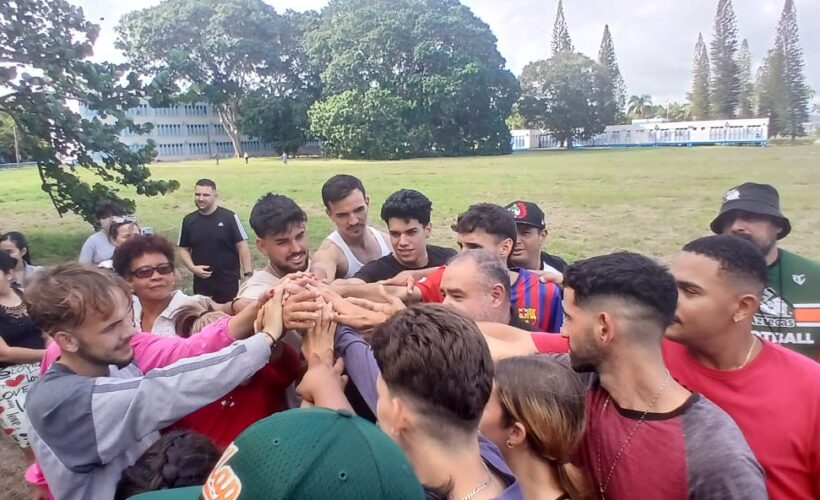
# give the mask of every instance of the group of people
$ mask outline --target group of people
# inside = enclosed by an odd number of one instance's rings
[[[248,236],[238,215],[220,205],[216,182],[201,178],[194,187],[196,210],[184,217],[176,247],[161,235],[141,234],[135,218],[109,203],[97,212],[101,229],[84,244],[79,261],[39,270],[32,264],[24,235],[10,231],[0,238],[0,378],[9,390],[0,402],[0,423],[33,460],[25,476],[40,498],[322,498],[329,495],[354,498],[755,498],[812,499],[820,496],[820,265],[778,247],[792,229],[773,186],[747,182],[728,191],[710,228],[715,234],[686,243],[668,267],[635,252],[618,252],[569,263],[544,249],[549,233],[544,211],[531,201],[472,204],[453,221],[454,249],[430,244],[432,202],[417,190],[401,189],[386,198],[379,213],[387,232],[368,224],[370,198],[359,178],[336,174],[321,187],[322,203],[335,229],[311,254],[305,211],[289,196],[267,193],[253,205],[249,222],[266,266],[253,270]],[[193,275],[193,296],[180,291],[176,257]]]

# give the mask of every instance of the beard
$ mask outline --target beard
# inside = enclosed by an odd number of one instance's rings
[[[594,344],[594,339],[593,332],[589,331],[584,337],[584,341],[585,347],[573,347],[570,342],[570,360],[572,369],[577,372],[582,373],[596,372],[598,367],[604,359],[604,354]]]
[[[89,364],[102,367],[102,366],[107,367],[113,365],[120,369],[124,368],[133,362],[134,354],[131,348],[128,357],[116,358],[113,354],[106,356],[99,356],[89,352],[81,343],[80,348],[77,352],[77,355]]]
[[[776,244],[776,241],[762,241],[755,239],[753,235],[743,232],[733,232],[732,235],[736,236],[749,242],[753,244],[760,252],[764,257],[768,255],[772,250]]]

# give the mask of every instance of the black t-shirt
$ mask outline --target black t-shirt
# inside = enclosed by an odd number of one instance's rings
[[[403,271],[438,267],[446,264],[457,252],[452,249],[431,245],[427,245],[428,264],[420,268],[408,268],[401,265],[397,260],[392,253],[386,256],[371,262],[362,267],[353,277],[369,283],[390,279]]]
[[[9,347],[16,347],[34,349],[45,349],[45,343],[40,330],[27,314],[25,306],[21,304],[20,306],[12,307],[0,306],[0,335]],[[13,365],[13,363],[0,363],[0,368],[4,368]]]
[[[213,273],[209,281],[226,281],[239,279],[240,262],[236,244],[247,239],[247,235],[238,217],[231,211],[220,206],[211,215],[203,215],[196,211],[185,216],[182,223],[179,241],[179,247],[190,249],[194,265],[208,265]]]
[[[563,274],[568,266],[566,261],[560,257],[546,253],[547,252],[541,252],[541,257],[542,269],[544,263],[552,267]]]

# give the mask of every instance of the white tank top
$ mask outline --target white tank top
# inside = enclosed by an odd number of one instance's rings
[[[348,269],[344,278],[351,278],[365,265],[359,261],[353,253],[348,245],[337,231],[333,231],[326,239],[330,240],[341,249],[348,263]],[[390,254],[392,250],[389,244],[386,240],[381,232],[372,227],[368,226],[366,227],[376,239],[379,245],[381,253],[380,258]]]

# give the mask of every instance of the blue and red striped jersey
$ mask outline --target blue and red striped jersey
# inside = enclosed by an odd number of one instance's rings
[[[563,322],[562,298],[560,289],[555,283],[544,283],[539,280],[537,275],[523,269],[514,269],[519,274],[511,288],[510,296],[512,307],[520,319],[542,331],[552,333],[559,333]]]

